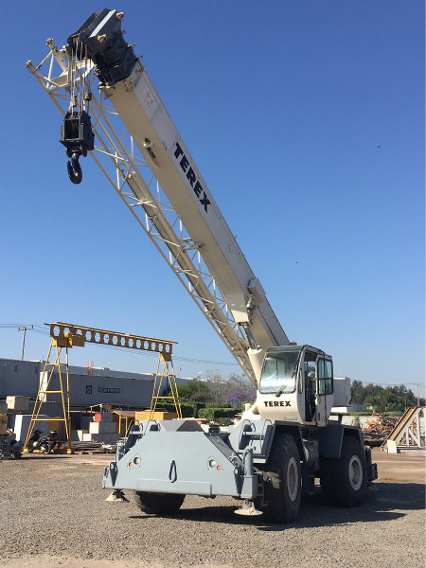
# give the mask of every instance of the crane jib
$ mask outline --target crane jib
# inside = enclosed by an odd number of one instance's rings
[[[195,194],[199,200],[203,207],[206,213],[208,212],[208,205],[211,204],[210,200],[208,199],[205,191],[198,179],[185,154],[182,148],[178,142],[176,142],[176,147],[174,152],[174,156],[179,163],[181,168],[186,175],[187,180],[188,180]]]

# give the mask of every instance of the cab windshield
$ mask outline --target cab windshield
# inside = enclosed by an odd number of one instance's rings
[[[260,391],[263,393],[270,393],[279,391],[284,394],[288,394],[295,391],[296,383],[297,366],[300,350],[296,350],[286,352],[268,355],[264,361],[260,379]]]

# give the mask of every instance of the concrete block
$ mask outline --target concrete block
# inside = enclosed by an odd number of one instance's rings
[[[398,452],[398,448],[396,442],[393,440],[389,440],[389,438],[386,442],[386,447],[387,453],[393,454],[397,454]]]
[[[111,443],[115,443],[120,437],[118,433],[109,433],[93,434],[86,432],[82,432],[82,440],[80,441],[87,442],[101,442],[109,444]]]
[[[89,432],[92,434],[99,434],[103,433],[106,434],[110,434],[117,433],[117,425],[114,421],[113,423],[107,422],[90,422],[89,427]]]
[[[75,439],[79,441],[84,441],[84,434],[88,434],[87,430],[84,430],[81,429],[73,431],[73,435],[75,432]]]
[[[29,412],[30,404],[30,397],[20,396],[15,396],[11,395],[6,397],[6,402],[8,410],[11,410],[16,412],[25,413]]]
[[[31,415],[27,414],[16,414],[13,426],[13,430],[18,441],[24,442],[25,438],[31,419]],[[42,432],[47,432],[49,428],[48,426],[49,422],[36,422],[34,429],[38,429]],[[39,418],[47,418],[47,416],[39,414]]]

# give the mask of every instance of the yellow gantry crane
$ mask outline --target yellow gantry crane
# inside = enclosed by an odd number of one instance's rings
[[[152,419],[159,400],[170,400],[173,404],[178,418],[182,418],[182,414],[172,357],[175,341],[156,338],[85,326],[62,322],[53,322],[49,324],[50,336],[50,343],[46,360],[40,376],[39,386],[29,426],[24,443],[24,452],[27,453],[29,441],[38,422],[64,422],[64,428],[66,453],[72,453],[71,434],[70,403],[69,358],[69,349],[76,347],[84,347],[86,343],[90,343],[159,353],[154,379],[150,408],[150,419]],[[49,396],[56,396],[56,400],[60,401],[62,415],[58,417],[41,417],[40,413],[44,403],[48,402]],[[170,394],[162,395],[163,388],[166,383],[169,388]]]

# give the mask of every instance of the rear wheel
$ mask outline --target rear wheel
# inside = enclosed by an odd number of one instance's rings
[[[359,439],[351,436],[344,436],[341,458],[337,460],[325,459],[321,459],[320,470],[320,476],[321,486],[329,501],[338,506],[353,506],[362,502],[367,497],[368,481],[366,462],[364,448]]]
[[[300,457],[297,445],[293,437],[289,434],[278,434],[275,439],[271,454],[263,476],[265,483],[265,516],[270,520],[274,522],[290,522],[296,519],[299,512],[301,501],[301,472]]]
[[[165,515],[177,513],[182,505],[185,497],[185,495],[179,494],[172,494],[137,492],[136,495],[136,501],[139,507],[144,513],[151,514]]]

